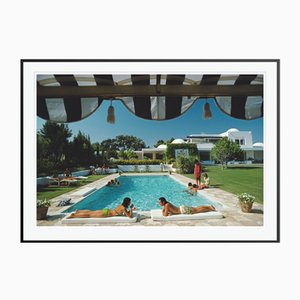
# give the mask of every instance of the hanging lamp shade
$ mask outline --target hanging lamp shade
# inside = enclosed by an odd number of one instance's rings
[[[112,100],[111,103],[108,109],[107,122],[111,124],[115,124],[115,114],[114,107],[112,105]]]
[[[212,113],[210,107],[210,105],[207,101],[204,105],[203,119],[206,120],[210,119],[212,117]]]

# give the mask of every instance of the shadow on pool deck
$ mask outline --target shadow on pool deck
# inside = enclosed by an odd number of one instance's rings
[[[261,209],[252,209],[250,213],[263,214],[263,210]]]
[[[210,185],[210,187],[215,188],[221,188],[219,187],[223,186],[223,184],[214,184]]]

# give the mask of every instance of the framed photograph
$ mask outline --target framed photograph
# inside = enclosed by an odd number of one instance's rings
[[[196,242],[280,242],[279,151],[280,116],[279,112],[280,80],[280,61],[276,59],[239,59],[139,60],[61,60],[22,59],[21,64],[21,217],[20,238],[22,242]]]

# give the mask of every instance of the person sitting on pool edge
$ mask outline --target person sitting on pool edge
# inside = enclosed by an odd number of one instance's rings
[[[167,201],[164,197],[160,197],[159,200],[159,205],[162,206],[163,206],[163,208],[162,212],[163,216],[170,216],[174,214],[191,214],[202,213],[211,211],[215,211],[215,207],[211,205],[202,205],[197,207],[193,207],[182,205],[179,207],[174,206],[174,205]]]
[[[78,210],[72,213],[68,218],[101,218],[117,216],[126,216],[130,218],[132,218],[132,216],[133,210],[137,210],[131,202],[131,198],[125,197],[121,205],[117,206],[115,209],[111,210],[107,208],[105,208],[101,210],[94,210],[96,211],[88,210]],[[129,206],[129,211],[128,209]]]
[[[204,183],[200,183],[200,189],[207,188],[209,188],[210,184],[210,178],[209,178],[207,173],[203,173],[203,177]]]

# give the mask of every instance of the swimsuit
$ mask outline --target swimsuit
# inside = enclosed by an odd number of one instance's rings
[[[194,167],[194,175],[195,179],[199,179],[201,174],[201,166],[200,164],[196,164]]]
[[[179,207],[181,214],[192,214],[192,207],[187,206],[183,205]]]
[[[207,188],[210,184],[210,180],[211,179],[208,178],[204,179],[204,181]]]
[[[108,217],[109,215],[109,211],[111,211],[107,208],[105,208],[102,210],[104,217]]]

